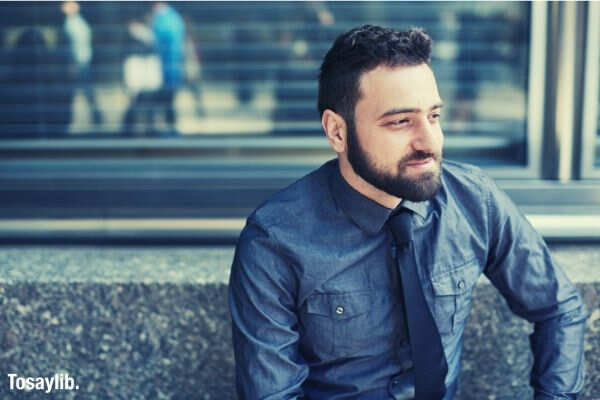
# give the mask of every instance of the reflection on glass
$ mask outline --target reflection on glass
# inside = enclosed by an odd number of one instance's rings
[[[515,143],[520,152],[524,148],[528,73],[529,3],[468,2],[415,3],[393,2],[329,3],[325,2],[211,3],[79,3],[38,3],[33,7],[10,3],[0,4],[2,59],[0,73],[3,106],[1,121],[4,137],[106,136],[119,137],[226,134],[319,135],[320,125],[315,106],[318,70],[323,55],[338,34],[356,25],[371,23],[403,29],[410,26],[423,26],[436,40],[433,63],[446,104],[444,122],[446,134]]]

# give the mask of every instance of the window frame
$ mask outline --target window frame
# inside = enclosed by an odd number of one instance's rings
[[[0,217],[0,222],[15,220],[18,227],[21,222],[55,218],[57,226],[67,221],[86,219],[96,221],[105,236],[118,235],[120,227],[112,228],[109,222],[116,218],[175,220],[201,217],[209,221],[244,218],[251,212],[257,202],[318,166],[326,159],[336,157],[323,136],[281,136],[210,135],[183,139],[105,138],[72,137],[67,139],[13,140],[0,141],[0,157],[5,157],[0,166],[0,186],[5,194],[3,203],[13,205],[28,200],[16,215],[13,209],[7,209]],[[497,167],[483,166],[484,171],[494,177],[516,203],[527,211],[552,214],[597,213],[600,196],[600,187],[589,182],[557,182],[543,177],[542,162],[546,113],[552,103],[546,100],[547,83],[552,77],[549,65],[553,54],[551,46],[549,7],[546,2],[534,2],[530,4],[528,69],[525,135],[527,164]],[[447,148],[464,151],[480,148],[491,150],[502,145],[492,142],[470,140],[466,137],[446,137]],[[596,86],[599,64],[591,65],[592,56],[598,58],[588,39],[587,48],[586,80],[594,73]],[[586,109],[592,107],[594,119],[598,110],[598,86],[593,89],[586,87]],[[589,31],[591,17],[600,15],[600,4],[589,4],[587,18]],[[597,121],[590,118],[592,112],[586,112],[587,123],[596,127]],[[174,193],[182,193],[180,201],[170,201]],[[593,159],[592,153],[587,155],[589,168]],[[600,178],[600,170],[588,172]],[[45,234],[50,223],[39,229]],[[223,202],[224,192],[232,199]],[[143,228],[132,228],[132,235]]]

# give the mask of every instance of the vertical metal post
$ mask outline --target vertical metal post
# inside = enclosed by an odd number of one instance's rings
[[[549,40],[547,36],[548,28],[548,6],[547,2],[535,1],[531,3],[529,59],[527,101],[527,164],[529,169],[538,177],[541,172],[542,160],[543,148],[542,150],[544,126],[544,111],[547,104],[545,94],[547,56],[547,47]]]
[[[569,181],[572,176],[573,130],[575,118],[574,101],[575,75],[576,17],[576,3],[572,2],[558,3],[561,10],[558,43],[558,57],[556,89],[555,132],[555,143],[557,147],[558,165],[558,180],[562,182]]]
[[[574,178],[574,152],[578,150],[581,107],[581,96],[582,82],[580,78],[583,70],[583,46],[581,45],[584,40],[583,19],[585,4],[574,2],[555,2],[550,4],[550,24],[549,35],[551,44],[549,48],[549,65],[550,77],[547,88],[549,119],[547,123],[546,145],[544,149],[546,171],[545,178],[568,182]]]

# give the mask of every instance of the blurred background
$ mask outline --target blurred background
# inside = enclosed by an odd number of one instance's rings
[[[134,2],[4,2],[0,4],[0,239],[5,240],[47,240],[112,239],[235,241],[247,215],[270,194],[335,156],[323,136],[316,106],[318,68],[325,53],[339,33],[366,23],[405,29],[412,26],[424,27],[434,39],[433,66],[444,102],[445,157],[476,164],[494,176],[548,239],[600,239],[600,132],[598,124],[599,3],[493,2]]]
[[[226,284],[237,238],[249,213],[270,195],[335,156],[322,134],[316,104],[318,71],[322,58],[338,34],[367,23],[397,28],[424,27],[434,39],[433,65],[444,102],[445,157],[478,165],[493,177],[549,242],[552,255],[577,285],[590,312],[585,346],[588,381],[581,399],[596,400],[600,397],[600,135],[599,124],[600,2],[171,2],[0,2],[0,371],[34,377],[67,372],[76,379],[82,391],[51,394],[56,399],[236,399]],[[532,362],[528,348],[531,325],[513,315],[494,287],[480,280],[466,333],[460,400],[532,399],[528,378]],[[0,382],[0,398],[38,399],[47,395],[14,392]]]

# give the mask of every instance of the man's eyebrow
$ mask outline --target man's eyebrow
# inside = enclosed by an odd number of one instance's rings
[[[385,112],[378,117],[378,120],[386,117],[392,115],[406,113],[417,113],[421,112],[421,109],[417,108],[394,108]],[[431,112],[431,110],[440,109],[443,107],[443,103],[440,102],[433,105],[430,109]]]

